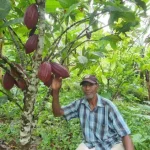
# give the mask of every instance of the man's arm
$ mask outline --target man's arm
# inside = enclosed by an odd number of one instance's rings
[[[134,146],[130,136],[129,135],[125,135],[127,136],[122,137],[122,140],[125,150],[134,150]]]
[[[52,98],[53,96],[52,104],[52,108],[54,116],[57,117],[64,115],[64,113],[63,108],[62,110],[59,102],[59,91],[61,87],[62,81],[62,79],[60,78],[54,78],[52,82],[51,89],[52,87]]]

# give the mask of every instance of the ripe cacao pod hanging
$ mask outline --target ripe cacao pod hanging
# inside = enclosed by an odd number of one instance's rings
[[[16,86],[22,90],[25,90],[27,87],[25,80],[21,78],[19,78],[15,83]]]
[[[54,78],[54,75],[52,74],[48,81],[44,82],[44,86],[45,84],[47,87],[51,87],[49,86],[51,85]]]
[[[48,81],[51,77],[51,72],[52,68],[51,70],[51,64],[47,62],[43,62],[39,67],[38,72],[38,78],[45,83],[45,82],[49,82]]]
[[[3,77],[2,84],[4,88],[4,89],[9,90],[14,86],[15,82],[14,78],[13,78],[7,71]]]
[[[25,45],[25,50],[27,55],[28,54],[32,52],[37,49],[38,41],[38,35],[34,34],[31,36],[30,36]]]
[[[56,77],[62,77],[63,79],[69,77],[70,76],[68,70],[62,65],[55,62],[51,62],[52,71],[53,75],[54,73]]]
[[[24,24],[28,27],[26,28],[31,29],[35,27],[38,21],[39,14],[38,13],[38,9],[36,4],[31,4],[26,10],[25,14],[24,15]]]

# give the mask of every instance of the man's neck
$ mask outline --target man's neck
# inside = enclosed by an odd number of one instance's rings
[[[98,98],[96,94],[93,98],[88,100],[88,102],[90,106],[91,110],[92,110],[97,106],[97,102]]]

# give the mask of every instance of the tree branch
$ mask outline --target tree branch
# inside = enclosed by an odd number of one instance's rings
[[[24,58],[20,50],[21,50],[20,46],[16,40],[15,41],[14,33],[15,33],[11,27],[8,27],[8,29],[12,38],[13,41],[18,52],[20,59],[21,65],[24,66]],[[17,35],[17,37],[18,37],[18,36]]]
[[[59,37],[58,35],[58,37],[52,44],[49,49],[49,50],[51,53],[50,52],[49,56],[47,56],[46,60],[47,60],[51,59],[49,58],[53,56],[52,55],[54,54],[54,51],[58,45],[62,37],[68,30],[77,25],[87,21],[91,18],[89,17],[86,18],[81,20],[80,20],[74,23],[65,29],[60,35]],[[97,16],[103,13],[98,13],[94,15]],[[93,22],[89,25],[90,26]],[[89,28],[88,26],[87,28]],[[82,32],[81,33],[82,35]]]
[[[27,76],[24,72],[25,71],[23,71],[17,67],[14,63],[10,62],[6,57],[2,56],[0,56],[0,57],[4,62],[4,63],[9,65],[11,68],[15,69],[16,72],[17,70],[17,72],[20,76],[21,77],[25,80],[25,81],[28,86],[29,81],[27,80],[29,80]],[[6,65],[0,64],[1,67],[5,70],[9,72],[14,78],[15,79],[17,79],[17,77],[14,77],[12,73],[11,74],[10,69],[7,68],[9,67],[4,66]]]
[[[4,91],[0,90],[0,92],[4,93],[3,94],[7,96],[7,97],[10,102],[14,102],[20,109],[22,112],[23,110],[23,109],[18,102],[14,101],[15,100],[6,93]],[[17,100],[18,100],[16,97],[14,98]]]
[[[78,37],[78,38],[71,42],[62,49],[61,52],[55,53],[51,59],[53,59],[58,55],[64,51],[66,49],[67,49],[68,46],[70,46],[68,52],[68,54],[71,49],[74,43],[85,36],[86,36],[86,34],[82,34],[84,35]],[[101,27],[89,32],[90,34],[97,31],[102,29],[106,27],[107,26],[109,25],[104,25],[106,26]]]
[[[77,46],[67,53],[68,54],[62,61],[62,65],[64,63],[65,59],[67,59],[71,52],[72,52],[77,48],[83,44],[87,42],[96,42],[100,40],[86,40],[84,41],[77,45]]]

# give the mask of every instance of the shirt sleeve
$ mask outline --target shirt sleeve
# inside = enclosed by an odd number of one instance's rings
[[[117,107],[112,103],[109,105],[111,106],[110,109],[110,115],[109,113],[110,118],[112,121],[112,123],[115,129],[120,136],[123,137],[123,136],[131,134],[131,132],[125,121],[122,116]]]
[[[80,100],[77,100],[73,102],[66,106],[63,106],[62,108],[64,111],[64,117],[67,121],[73,118],[78,118],[78,110],[80,102]]]

